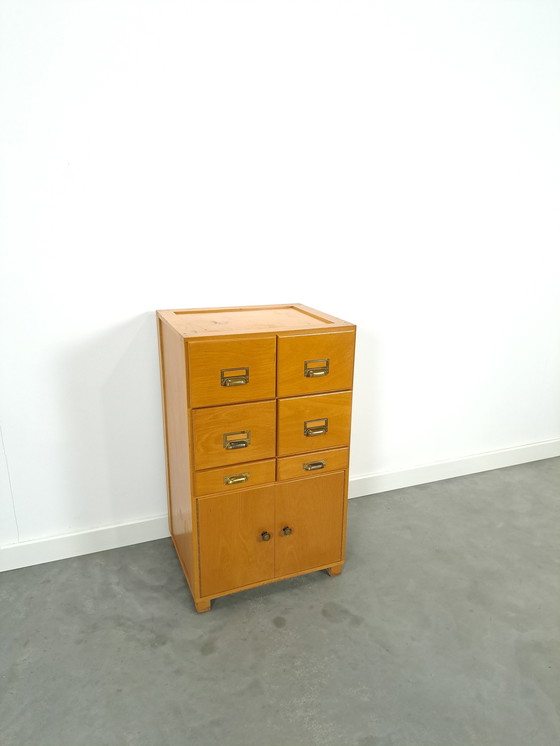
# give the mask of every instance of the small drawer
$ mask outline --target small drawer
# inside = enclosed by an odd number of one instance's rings
[[[346,469],[348,468],[349,452],[349,448],[340,448],[331,450],[317,451],[303,455],[290,456],[278,459],[278,480],[281,481]]]
[[[193,341],[188,343],[188,354],[190,405],[193,408],[275,398],[276,339],[274,336],[260,338],[234,338],[230,339]]]
[[[195,472],[194,479],[195,496],[202,496],[216,493],[233,491],[239,488],[257,486],[275,481],[276,468],[275,459],[263,461],[246,463],[235,467],[230,466]]]
[[[274,400],[264,402],[198,409],[192,411],[193,431],[194,469],[199,470],[275,457],[276,436],[276,408]]]
[[[279,397],[286,397],[329,391],[352,389],[355,331],[325,333],[306,335],[278,336],[278,381],[277,388]]]
[[[348,391],[278,400],[278,457],[349,445],[351,417],[352,392]]]

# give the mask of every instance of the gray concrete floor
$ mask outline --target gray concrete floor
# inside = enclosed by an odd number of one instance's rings
[[[347,564],[340,578],[317,573],[220,599],[209,614],[196,615],[170,542],[164,540],[6,573],[0,576],[0,743],[4,746],[390,746],[553,746],[560,743],[560,459],[543,461],[350,501]]]

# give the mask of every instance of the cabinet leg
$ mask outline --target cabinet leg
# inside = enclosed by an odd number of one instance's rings
[[[338,565],[338,566],[327,568],[327,573],[331,576],[340,575],[342,572],[343,567],[342,565]]]
[[[203,600],[199,601],[194,601],[196,611],[200,613],[210,611],[211,609],[211,600]]]

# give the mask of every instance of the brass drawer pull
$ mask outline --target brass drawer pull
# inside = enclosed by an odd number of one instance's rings
[[[315,462],[311,462],[305,463],[303,465],[303,469],[309,471],[319,470],[324,468],[327,462],[323,461],[313,461]]]
[[[221,386],[227,387],[245,385],[249,383],[249,368],[233,368],[229,369],[221,369]]]
[[[329,371],[329,359],[318,359],[316,360],[309,360],[304,362],[304,377],[316,377],[328,375]],[[310,367],[310,364],[316,364],[319,363],[325,363],[321,366],[315,365],[314,367]]]
[[[242,483],[248,481],[250,474],[248,473],[242,473],[238,474],[224,477],[224,484],[229,485]]]
[[[281,532],[284,536],[288,536],[292,534],[293,532],[292,528],[288,526],[285,526],[281,531]]]
[[[264,540],[265,542],[270,541],[271,537],[271,535],[269,532],[265,531],[264,531],[260,534],[263,542]]]
[[[223,448],[229,450],[234,450],[248,447],[251,441],[250,435],[250,431],[236,431],[238,432],[224,433],[223,436]],[[245,436],[240,438],[231,436]]]
[[[320,418],[322,419],[310,420],[304,422],[304,435],[308,437],[316,436],[328,433],[328,418]],[[313,425],[312,423],[318,423]]]

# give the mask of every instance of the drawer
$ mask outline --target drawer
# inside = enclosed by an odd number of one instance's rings
[[[352,391],[277,400],[278,402],[278,457],[349,445],[350,432]]]
[[[270,458],[275,458],[276,408],[275,401],[264,402],[198,409],[192,411],[194,460],[194,468],[198,470]]]
[[[340,448],[337,449],[312,452],[304,455],[302,454],[278,459],[278,480],[281,481],[346,469],[348,468],[349,454],[349,448]]]
[[[277,395],[283,397],[311,394],[327,391],[352,389],[355,331],[347,331],[306,335],[278,336],[278,357],[277,368],[278,372]]]
[[[188,343],[188,353],[190,404],[192,408],[275,398],[276,390],[276,336],[261,338],[240,338],[200,341],[192,341]]]
[[[232,466],[222,467],[194,473],[195,496],[202,496],[222,492],[234,491],[241,488],[255,486],[274,482],[276,474],[276,463],[274,459],[263,461],[246,463],[241,466],[232,468]]]

